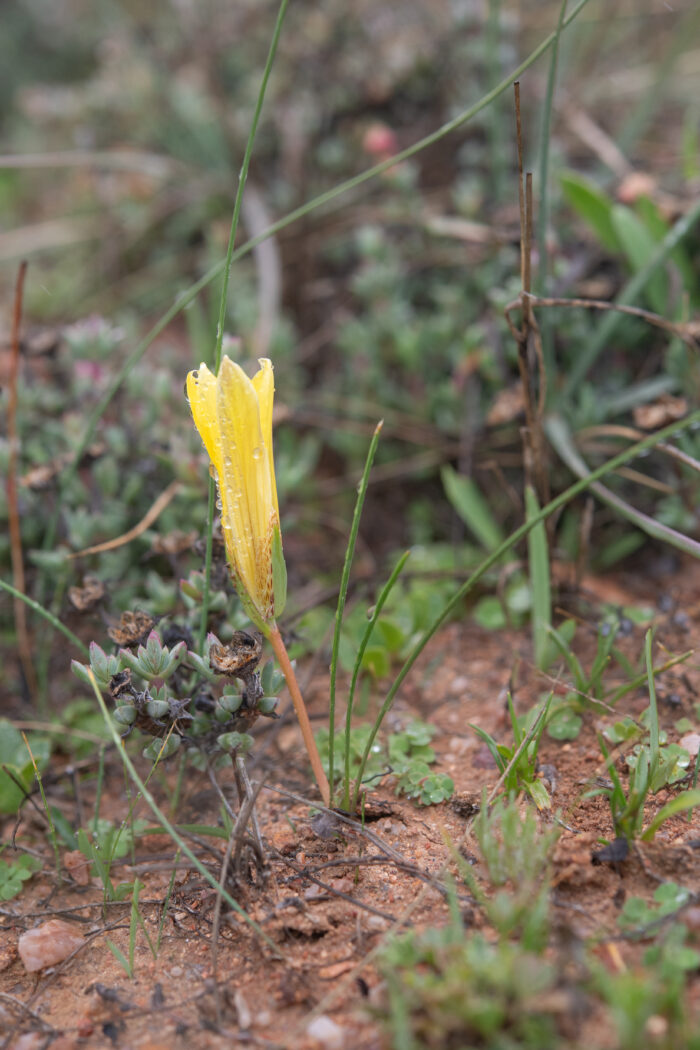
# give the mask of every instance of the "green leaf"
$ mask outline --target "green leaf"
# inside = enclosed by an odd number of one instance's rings
[[[0,781],[0,813],[12,814],[17,812],[25,797],[20,785],[28,790],[34,778],[34,767],[26,745],[20,732],[7,720],[0,720],[0,768]],[[50,745],[47,738],[29,734],[28,739],[35,760],[40,771],[48,764],[50,751]]]
[[[700,805],[700,789],[688,791],[679,795],[664,806],[656,815],[645,830],[641,837],[643,841],[651,841],[663,823],[671,817],[694,808]]]
[[[611,214],[612,222],[621,246],[633,272],[637,273],[644,269],[654,255],[658,246],[657,242],[643,222],[628,208],[622,205],[614,205]],[[668,308],[668,279],[665,271],[659,270],[646,283],[646,295],[653,310],[664,316]]]
[[[446,464],[441,471],[441,477],[447,498],[457,513],[482,545],[490,553],[504,542],[502,530],[493,516],[487,503],[473,479],[460,475],[450,466]]]
[[[20,893],[25,881],[31,878],[33,874],[42,867],[41,861],[33,856],[25,854],[10,862],[0,860],[0,900],[9,900],[16,896]]]
[[[287,571],[282,546],[281,534],[279,526],[274,526],[272,542],[272,571],[275,617],[281,616],[285,608],[287,597]]]
[[[673,882],[661,884],[656,890],[653,895],[655,901],[659,906],[659,915],[663,915],[670,914],[680,908],[687,902],[691,895],[690,890]]]
[[[380,619],[377,623],[377,631],[387,650],[392,653],[399,652],[406,639],[405,633],[394,621],[387,619]]]
[[[612,200],[608,197],[589,180],[577,174],[565,172],[560,179],[563,193],[568,202],[577,213],[593,230],[604,248],[613,253],[619,252],[620,247],[611,218]]]
[[[551,809],[551,800],[550,796],[541,780],[536,780],[525,784],[526,790],[535,803],[539,810]]]
[[[385,648],[380,646],[368,646],[365,651],[362,661],[362,668],[370,673],[375,678],[379,678],[386,677],[389,673],[391,665],[389,654]]]
[[[641,197],[636,202],[636,209],[657,245],[668,233],[670,228],[668,223],[662,216],[656,203],[647,197]],[[681,275],[684,288],[688,293],[692,294],[696,287],[696,279],[694,270],[684,245],[679,243],[669,257],[678,268]]]
[[[476,604],[473,611],[474,620],[480,626],[486,629],[493,630],[498,630],[506,627],[507,623],[505,613],[501,602],[496,596],[488,595],[480,599]]]
[[[561,708],[552,715],[547,725],[547,732],[550,738],[561,741],[574,739],[578,736],[582,726],[582,721],[581,717],[569,708]]]
[[[484,729],[469,722],[470,726],[477,734],[486,745],[494,760],[501,775],[507,767],[510,756],[510,752],[506,751],[506,757],[502,754],[498,744]]]

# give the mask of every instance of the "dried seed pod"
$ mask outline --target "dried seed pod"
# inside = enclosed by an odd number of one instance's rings
[[[73,586],[68,589],[68,597],[70,602],[77,611],[81,612],[85,612],[90,610],[98,604],[103,598],[105,593],[105,589],[104,585],[100,579],[91,575],[89,575],[84,578],[82,587]]]
[[[134,647],[144,642],[148,637],[156,622],[154,618],[142,610],[137,610],[133,612],[127,611],[123,612],[118,625],[110,627],[107,632],[110,638],[118,645],[124,647]]]
[[[253,673],[261,658],[262,654],[263,644],[261,635],[244,631],[236,631],[233,635],[228,645],[224,646],[218,640],[212,641],[209,650],[209,663],[211,668],[215,673],[233,677],[246,678]]]

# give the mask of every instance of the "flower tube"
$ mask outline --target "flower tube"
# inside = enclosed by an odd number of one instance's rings
[[[283,559],[272,445],[272,416],[274,385],[272,363],[267,359],[260,359],[260,369],[251,381],[239,365],[224,357],[217,377],[204,365],[187,375],[187,390],[194,421],[211,460],[219,496],[222,526],[228,563],[237,592],[251,620],[266,634],[282,611],[286,596],[286,573]]]

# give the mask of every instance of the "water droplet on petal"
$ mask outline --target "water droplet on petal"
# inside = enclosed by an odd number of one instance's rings
[[[258,460],[261,458],[262,453],[260,447],[256,447],[252,450],[252,455],[253,459]]]

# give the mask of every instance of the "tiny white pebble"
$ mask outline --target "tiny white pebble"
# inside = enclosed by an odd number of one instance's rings
[[[344,1043],[344,1032],[342,1028],[329,1017],[325,1015],[321,1015],[313,1020],[307,1027],[307,1034],[321,1046],[326,1050],[342,1050]]]

